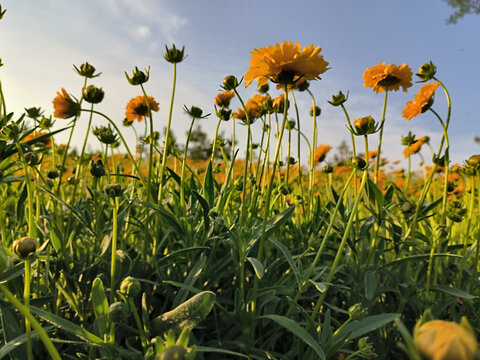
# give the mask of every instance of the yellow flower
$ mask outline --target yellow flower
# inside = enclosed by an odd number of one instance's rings
[[[423,85],[415,96],[414,95],[414,100],[407,103],[405,108],[402,112],[403,116],[406,120],[409,120],[428,110],[433,103],[433,96],[439,85],[438,81],[431,83],[427,83]]]
[[[52,102],[54,107],[54,117],[58,118],[65,119],[78,115],[80,111],[80,107],[78,103],[72,99],[65,89],[63,88],[60,90],[63,92],[57,92],[57,97],[54,98]]]
[[[214,98],[214,103],[218,106],[225,108],[228,108],[230,104],[231,99],[235,96],[235,92],[233,91],[224,91],[220,93]]]
[[[320,79],[319,75],[328,70],[328,64],[320,54],[321,47],[314,48],[313,44],[302,48],[299,42],[294,43],[285,41],[281,44],[276,44],[272,46],[255,49],[251,52],[250,68],[245,75],[245,87],[249,86],[253,80],[257,80],[260,85],[266,84],[269,80],[283,85],[288,84],[292,84],[302,77],[306,80],[311,80]]]
[[[146,116],[148,116],[148,109],[146,100],[144,96],[138,96],[131,99],[126,107],[126,121],[131,122],[136,119],[140,122]],[[159,109],[159,104],[155,101],[153,97],[149,96],[148,95],[148,99],[151,110],[157,112]]]
[[[245,107],[247,111],[250,123],[253,123],[256,119],[261,117],[263,115],[264,111],[268,105],[268,100],[271,98],[267,95],[255,94],[246,102]],[[240,108],[236,112],[232,114],[233,117],[242,121],[246,122],[247,118],[244,109]]]
[[[412,72],[409,66],[405,64],[399,66],[392,64],[386,65],[384,61],[379,64],[366,69],[363,75],[364,83],[364,87],[372,87],[375,92],[378,93],[382,92],[387,89],[397,91],[401,86],[404,92],[406,92],[408,88],[412,86],[411,77],[412,79]]]
[[[422,355],[431,360],[475,360],[478,349],[477,341],[471,331],[471,327],[461,325],[451,322],[439,320],[432,320],[420,326],[416,326],[414,330],[414,341],[415,345]]]
[[[316,148],[315,155],[315,159],[316,163],[320,163],[325,160],[326,157],[328,153],[332,148],[330,145],[320,145]]]

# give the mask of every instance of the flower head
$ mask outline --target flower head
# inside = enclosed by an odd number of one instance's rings
[[[412,79],[412,72],[409,66],[405,64],[399,66],[392,64],[386,65],[384,61],[379,64],[366,69],[363,75],[364,83],[364,87],[372,87],[375,92],[378,93],[383,92],[385,89],[398,91],[401,86],[404,92],[406,92],[408,88],[412,86],[411,77]]]
[[[285,94],[282,94],[273,99],[273,108],[276,113],[282,113],[284,112],[285,98]],[[287,110],[289,107],[290,103],[287,99]]]
[[[320,145],[316,148],[315,155],[315,159],[316,163],[320,163],[320,162],[324,161],[328,153],[332,148],[330,145]]]
[[[432,320],[421,325],[417,325],[414,330],[414,343],[418,350],[426,357],[433,360],[471,360],[475,359],[478,348],[477,342],[468,323],[464,320],[459,324],[452,322],[437,320]]]
[[[73,100],[64,88],[61,89],[62,92],[57,92],[57,97],[54,98],[52,102],[54,107],[54,117],[58,118],[65,119],[78,115],[80,111],[80,107],[77,101]]]
[[[422,145],[429,142],[429,140],[430,140],[428,136],[422,136],[422,137],[415,139],[414,139],[412,144],[410,144],[410,151],[407,146],[404,150],[404,157],[407,158],[410,152],[410,155],[418,153],[421,149]]]
[[[176,48],[176,47],[173,43],[172,48],[167,48],[169,47],[165,46],[166,51],[163,55],[164,59],[169,62],[173,64],[178,63],[183,61],[185,57],[184,52],[185,47],[183,46],[181,50]]]
[[[138,96],[131,99],[126,107],[126,120],[133,123],[133,120],[137,119],[137,121],[142,121],[145,116],[148,116],[148,108],[146,100],[144,96]],[[148,100],[151,110],[156,112],[159,111],[159,104],[155,101],[153,97],[148,96]]]
[[[214,103],[218,106],[225,108],[227,108],[230,106],[230,102],[233,97],[235,96],[235,92],[233,91],[224,91],[217,94],[217,95],[214,99]]]
[[[74,65],[73,66],[75,71],[81,76],[83,76],[87,78],[92,78],[97,77],[101,75],[101,73],[95,74],[95,67],[90,64],[87,62],[82,64],[78,67]]]
[[[255,49],[251,52],[250,68],[245,75],[245,87],[249,86],[253,80],[257,80],[260,85],[266,83],[270,80],[281,85],[286,85],[294,83],[300,79],[311,80],[320,79],[319,75],[328,70],[328,64],[320,54],[321,47],[314,48],[313,44],[302,48],[299,42],[294,43],[285,41],[281,44],[276,44],[272,46]]]
[[[402,113],[405,120],[409,120],[428,110],[433,104],[433,96],[439,85],[438,81],[431,83],[427,83],[423,85],[415,96],[413,101],[408,102]]]
[[[150,67],[149,67],[143,71],[139,70],[137,66],[134,67],[136,68],[132,71],[130,77],[125,71],[125,75],[128,81],[131,85],[140,85],[148,81],[149,77],[149,75]]]

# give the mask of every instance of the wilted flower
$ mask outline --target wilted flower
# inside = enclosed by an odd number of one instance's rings
[[[133,122],[136,118],[138,122],[142,121],[145,116],[148,116],[148,108],[146,100],[144,96],[138,96],[131,99],[126,107],[126,113],[125,113],[127,121]],[[155,112],[159,111],[159,105],[152,96],[148,96],[148,100],[150,107],[151,111],[155,111]]]
[[[235,92],[233,91],[224,91],[220,93],[214,98],[214,104],[223,108],[227,108],[230,106],[230,102],[233,97],[235,96]]]
[[[272,46],[255,49],[251,52],[250,68],[245,75],[245,87],[249,86],[253,80],[257,80],[259,84],[265,84],[269,80],[282,85],[293,84],[301,78],[308,80],[320,79],[319,75],[328,70],[328,64],[320,54],[321,47],[314,48],[313,44],[302,48],[299,42],[294,43],[285,41],[281,44],[276,44]]]
[[[422,86],[418,92],[414,97],[414,100],[407,103],[405,109],[401,111],[405,120],[409,120],[428,110],[433,104],[433,100],[434,94],[440,84],[437,82],[432,83],[427,83]]]
[[[461,324],[439,320],[434,320],[424,323],[423,325],[417,324],[414,330],[414,344],[423,356],[433,360],[475,360],[478,349],[478,345],[472,329],[464,317]]]
[[[399,66],[392,64],[386,65],[384,61],[379,64],[366,69],[363,75],[364,83],[364,87],[372,87],[375,92],[379,93],[385,90],[393,90],[397,91],[401,86],[404,92],[406,92],[408,88],[412,86],[411,77],[412,79],[412,72],[409,66],[405,64]]]
[[[80,113],[80,106],[77,101],[73,100],[64,88],[61,89],[62,92],[57,92],[57,97],[54,98],[52,102],[54,107],[54,112],[53,116],[57,118],[65,119],[76,116]]]

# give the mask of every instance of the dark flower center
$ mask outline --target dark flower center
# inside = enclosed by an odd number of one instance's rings
[[[377,84],[383,87],[387,87],[392,86],[398,84],[401,80],[401,79],[395,76],[388,74],[384,79],[380,80]]]
[[[135,112],[139,115],[144,116],[148,114],[148,107],[146,105],[140,104],[134,108]]]

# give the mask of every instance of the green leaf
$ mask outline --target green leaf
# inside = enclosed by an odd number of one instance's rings
[[[24,334],[24,329],[20,326],[19,321],[14,312],[10,304],[3,302],[0,302],[1,317],[1,321],[3,337],[5,343],[7,344],[17,338]],[[11,360],[20,360],[27,359],[27,349],[26,344],[21,344],[23,345],[18,346],[11,350],[10,356]]]
[[[196,348],[196,352],[216,353],[219,353],[231,355],[241,357],[248,359],[250,359],[250,357],[248,356],[234,351],[217,348],[201,346],[197,346]]]
[[[393,321],[397,318],[401,316],[401,314],[395,313],[386,313],[382,314],[369,316],[359,321],[353,321],[345,326],[338,335],[343,334],[341,335],[348,334],[348,340],[352,340],[364,335],[381,327]]]
[[[275,239],[271,238],[269,240],[282,252],[291,268],[293,272],[298,286],[300,283],[300,275],[297,268],[292,256],[288,248],[280,242]]]
[[[193,194],[199,202],[203,210],[204,226],[207,231],[210,224],[210,220],[209,215],[210,208],[208,203],[197,191],[193,190],[192,192]]]
[[[478,297],[473,295],[463,290],[456,288],[445,286],[432,286],[430,289],[435,291],[439,291],[455,297],[463,298],[468,299],[474,299]]]
[[[20,335],[4,344],[0,349],[0,359],[2,359],[6,356],[11,352],[13,352],[20,346],[24,347],[22,346],[26,343],[27,339],[27,335],[24,333]],[[53,330],[55,328],[52,326],[48,326],[42,329],[44,329],[44,330],[47,334]],[[31,330],[31,337],[34,338],[38,336],[37,332],[35,330]],[[25,359],[27,356],[26,350],[25,352],[20,359]],[[11,358],[15,359],[15,357]]]
[[[285,328],[302,340],[308,345],[319,355],[320,359],[325,359],[325,355],[323,350],[319,343],[309,334],[306,330],[299,326],[297,322],[293,320],[283,316],[274,314],[267,314],[269,315],[264,315],[259,318],[264,318],[269,319],[274,321],[281,326]]]
[[[212,208],[214,203],[215,198],[214,193],[214,180],[212,166],[212,161],[210,161],[208,165],[204,180],[204,196],[208,203],[209,204],[209,208]]]
[[[365,292],[366,298],[370,301],[374,299],[375,294],[377,287],[377,279],[375,275],[372,271],[367,271],[365,274],[364,282],[365,288]]]
[[[247,260],[250,262],[254,269],[256,276],[261,280],[264,274],[264,268],[261,262],[256,258],[251,257],[247,257]]]
[[[369,178],[367,178],[367,184],[366,191],[370,201],[376,204],[377,208],[378,215],[382,214],[381,213],[382,207],[383,207],[384,199],[383,195],[381,191],[373,181]]]
[[[25,266],[23,262],[19,262],[21,263],[18,263],[13,267],[3,272],[0,276],[0,283],[4,283],[9,281],[22,275],[24,275],[23,274],[25,270]]]
[[[104,343],[102,339],[77,325],[54,314],[35,307],[30,305],[30,309],[32,313],[37,315],[53,325],[90,343],[98,344],[100,345]]]
[[[105,337],[104,336],[107,332],[109,328],[108,314],[109,306],[105,292],[103,284],[100,278],[96,278],[93,282],[92,289],[92,300],[94,311],[95,316],[98,323],[101,337]]]

